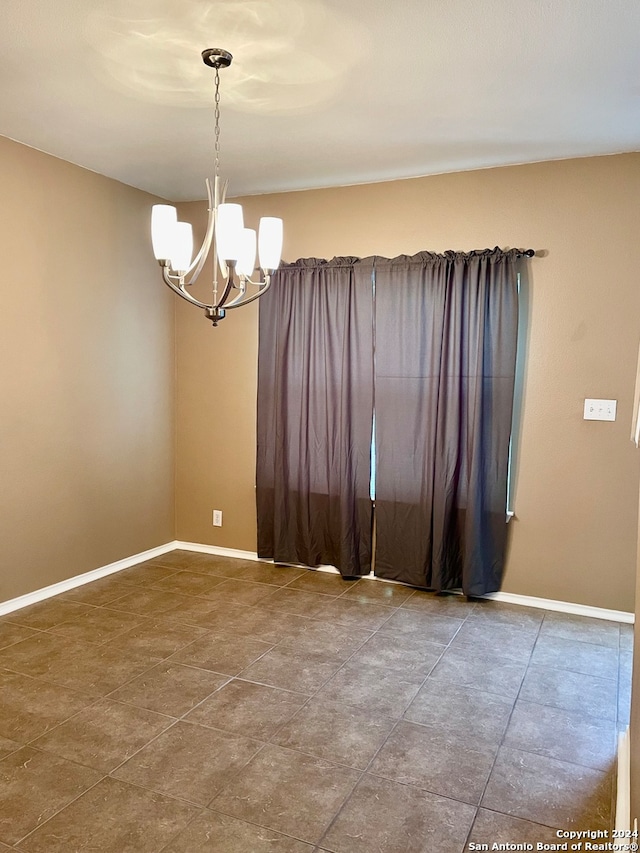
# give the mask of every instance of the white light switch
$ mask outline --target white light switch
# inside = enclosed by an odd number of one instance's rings
[[[612,421],[616,421],[616,415],[617,401],[605,399],[585,399],[584,408],[584,419],[589,420]]]

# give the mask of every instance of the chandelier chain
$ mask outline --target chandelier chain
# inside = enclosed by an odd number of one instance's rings
[[[216,66],[215,71],[215,151],[215,176],[219,176],[220,148],[220,103],[219,80],[219,70]]]

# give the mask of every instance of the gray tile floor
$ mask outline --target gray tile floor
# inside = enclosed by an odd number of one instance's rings
[[[0,849],[37,853],[100,851],[107,853],[296,853],[460,853],[474,844],[557,842],[556,829],[604,829],[610,826],[617,730],[628,723],[632,632],[630,626],[488,602],[473,603],[372,580],[348,582],[329,574],[177,551],[0,619]]]

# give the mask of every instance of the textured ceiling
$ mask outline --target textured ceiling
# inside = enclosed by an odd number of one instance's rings
[[[213,73],[199,58],[203,47],[222,47],[234,53],[232,68],[222,71],[222,173],[230,179],[230,195],[358,183],[514,163],[640,150],[640,2],[634,0],[399,0],[137,0],[2,0],[0,36],[0,134],[174,201],[204,197],[204,178],[212,172],[213,124]]]

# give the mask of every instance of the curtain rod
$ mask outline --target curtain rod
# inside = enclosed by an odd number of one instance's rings
[[[525,249],[527,250],[522,250],[522,255],[527,257],[531,257],[535,256],[536,250],[532,249]]]

